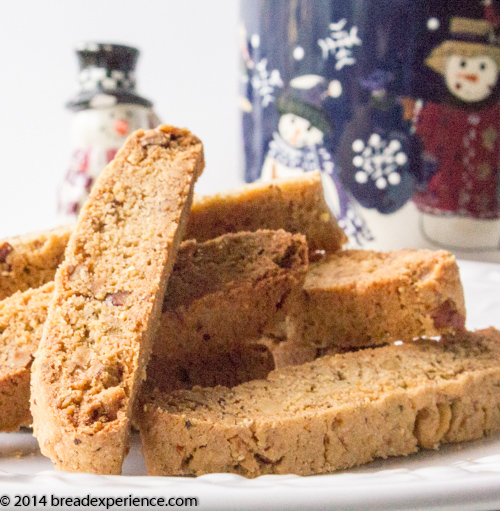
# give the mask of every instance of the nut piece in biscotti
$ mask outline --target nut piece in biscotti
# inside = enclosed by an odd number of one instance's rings
[[[30,288],[38,287],[53,279],[57,268],[63,259],[64,251],[72,229],[69,225],[52,230],[34,233],[27,235],[0,240],[0,301],[18,291],[24,291]]]
[[[29,407],[31,365],[42,334],[43,326],[47,316],[47,311],[53,289],[53,283],[49,283],[39,288],[16,293],[0,302],[0,431],[14,431],[23,426],[28,426],[32,423]]]
[[[307,364],[273,371],[267,379],[248,382],[232,389],[224,387],[180,390],[167,394],[152,392],[138,417],[147,469],[150,475],[199,475],[216,472],[230,472],[249,477],[271,474],[289,474],[308,475],[325,473],[369,462],[377,458],[415,453],[419,448],[436,448],[443,443],[469,441],[500,431],[500,331],[491,329],[472,333],[464,332],[446,335],[439,341],[423,339],[333,356],[327,356]]]
[[[335,354],[335,349],[325,353],[323,349],[319,349],[312,345],[305,345],[292,342],[285,337],[265,336],[260,339],[255,344],[264,348],[269,352],[272,360],[273,368],[277,369],[288,366],[299,365],[312,361],[326,354]]]
[[[187,229],[187,238],[193,238],[199,241],[204,241],[226,233],[242,231],[254,231],[260,229],[283,229],[288,232],[305,234],[311,251],[322,250],[329,252],[335,252],[341,249],[347,238],[329,209],[325,201],[320,172],[309,172],[299,177],[274,180],[270,182],[260,182],[247,185],[215,195],[195,198]]]
[[[31,407],[34,429],[43,454],[50,457],[58,470],[118,475],[129,444],[130,418],[136,395],[145,374],[153,337],[159,318],[167,281],[176,257],[191,205],[194,185],[203,168],[203,150],[201,142],[187,130],[162,125],[154,130],[138,131],[129,137],[120,151],[99,177],[82,210],[65,252],[65,257],[56,274],[54,291],[43,333],[33,366],[31,385]]]
[[[465,324],[465,311],[463,290],[456,261],[447,251],[403,250],[383,253],[363,250],[347,250],[327,257],[310,265],[302,293],[302,299],[297,302],[297,310],[287,318],[287,334],[289,341],[318,348],[356,348],[383,344],[392,340],[405,339],[425,335],[432,336],[463,329]]]
[[[186,241],[177,258],[164,300],[162,316],[148,370],[147,384],[163,389],[190,388],[194,385],[211,386],[221,384],[232,386],[252,378],[265,376],[272,368],[270,354],[264,346],[241,347],[251,341],[258,340],[267,330],[274,331],[276,323],[283,321],[304,281],[307,269],[308,253],[305,237],[299,234],[291,234],[282,230],[274,231],[261,230],[253,233],[245,232],[224,235],[206,242]]]

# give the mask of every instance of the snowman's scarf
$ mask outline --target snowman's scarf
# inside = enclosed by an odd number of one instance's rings
[[[269,145],[268,155],[279,163],[289,168],[295,169],[300,167],[304,172],[318,170],[331,174],[333,170],[334,166],[331,155],[324,146],[306,146],[302,148],[296,148],[287,143],[278,133],[273,133],[273,139]]]
[[[336,197],[330,197],[331,193],[325,193],[325,198],[330,208],[349,238],[352,246],[361,246],[367,241],[374,240],[362,216],[358,213],[354,204],[347,191],[343,188],[334,165],[332,156],[323,145],[306,146],[300,149],[290,146],[278,133],[274,133],[267,155],[279,163],[289,168],[296,169],[301,169],[306,172],[319,170],[323,175],[327,174],[332,181],[336,190]]]

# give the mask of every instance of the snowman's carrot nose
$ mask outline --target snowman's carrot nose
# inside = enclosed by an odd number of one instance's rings
[[[458,76],[459,78],[463,78],[467,80],[468,81],[476,83],[479,79],[479,76],[476,74],[469,74],[462,73],[458,74]]]
[[[291,138],[291,144],[294,145],[296,144],[297,140],[298,139],[301,132],[301,130],[297,129],[296,129],[293,134]]]
[[[115,122],[114,127],[116,132],[122,135],[128,134],[129,130],[129,126],[128,122],[124,119],[117,119]]]

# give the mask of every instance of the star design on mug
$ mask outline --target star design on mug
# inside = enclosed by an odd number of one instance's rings
[[[482,136],[482,140],[483,146],[484,147],[490,151],[493,151],[495,142],[498,137],[498,133],[492,125],[491,125],[483,132]]]

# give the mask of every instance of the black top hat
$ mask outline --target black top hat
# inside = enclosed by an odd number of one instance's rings
[[[80,69],[78,78],[80,91],[76,96],[67,103],[67,107],[72,110],[81,110],[104,105],[110,106],[119,103],[134,104],[148,107],[152,107],[152,102],[136,94],[135,89],[135,77],[134,72],[140,50],[132,47],[121,45],[89,42],[81,45],[76,48]],[[109,101],[102,101],[103,96]],[[99,97],[101,101],[94,101]]]

